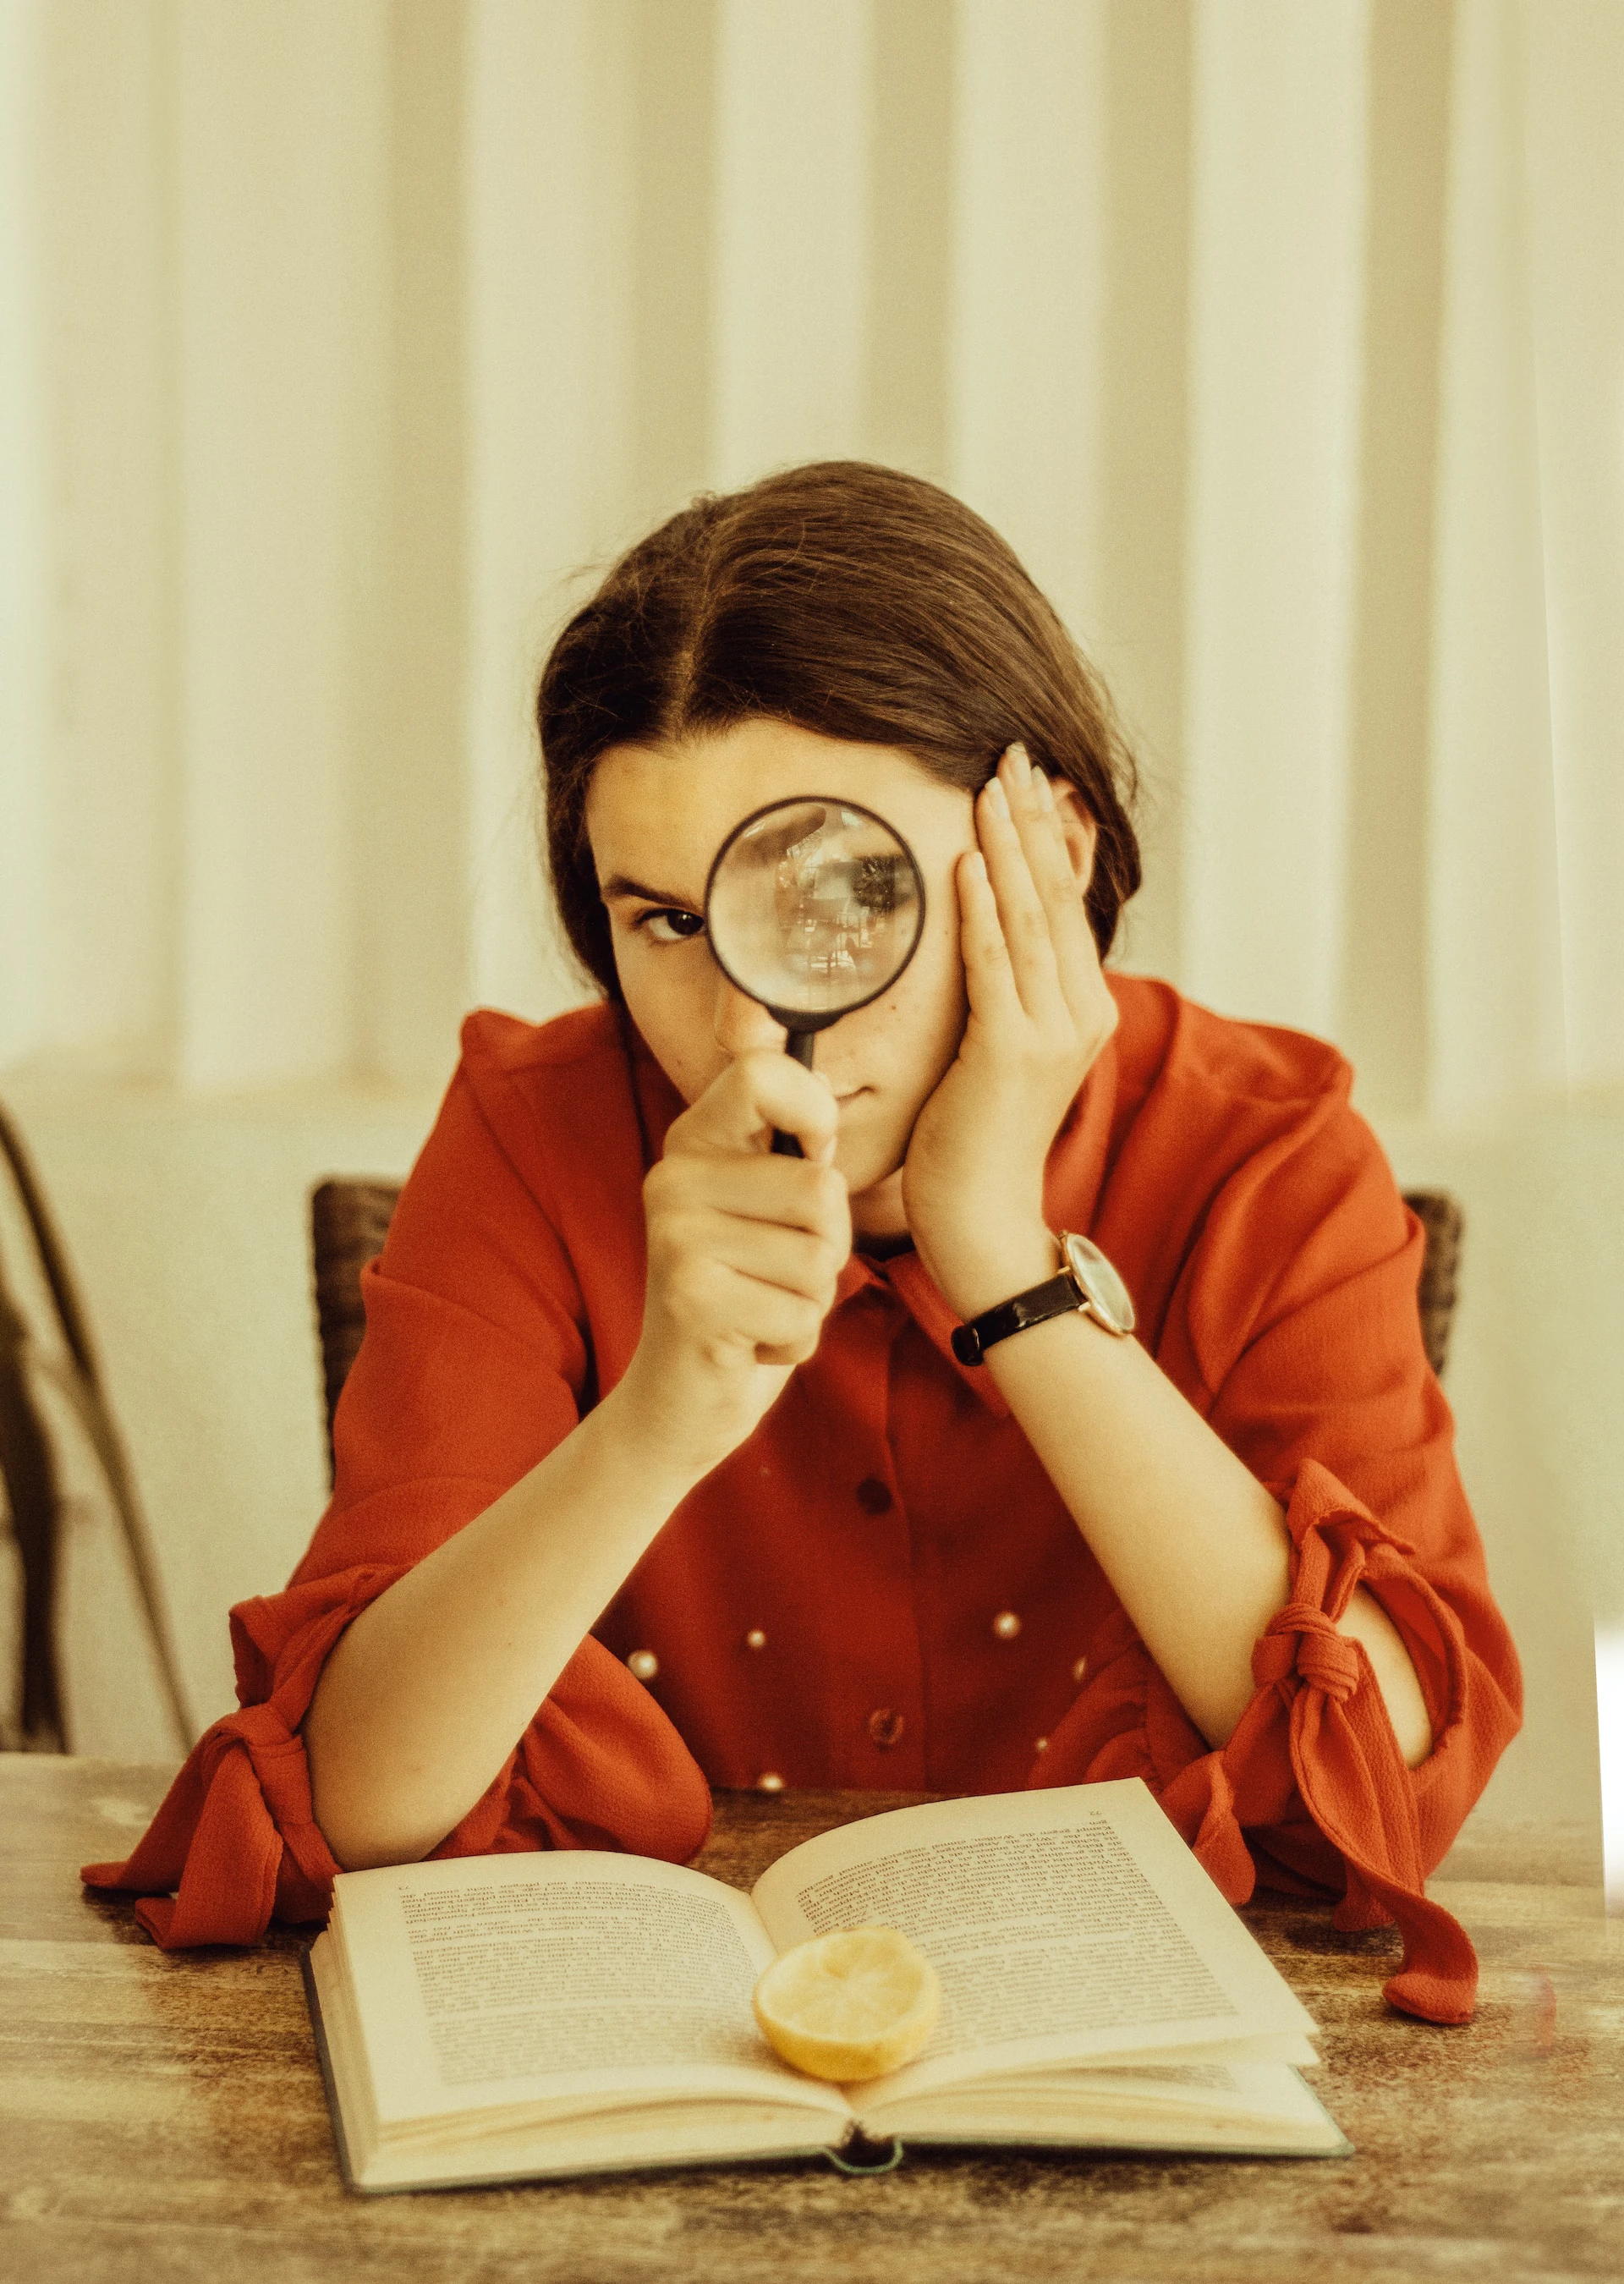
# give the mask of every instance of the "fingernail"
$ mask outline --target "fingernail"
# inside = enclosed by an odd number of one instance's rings
[[[1035,769],[1032,775],[1032,788],[1035,799],[1041,807],[1052,812],[1056,806],[1049,777],[1045,771]]]
[[[1024,778],[1029,778],[1032,773],[1030,758],[1023,743],[1016,741],[1007,749],[1015,765],[1018,774]]]
[[[1001,780],[995,776],[988,781],[986,790],[988,804],[1006,819],[1010,815],[1008,801]]]

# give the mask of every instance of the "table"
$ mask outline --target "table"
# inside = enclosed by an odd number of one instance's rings
[[[1554,2280],[1624,2275],[1624,1922],[1604,1919],[1594,1843],[1575,1834],[1470,1830],[1433,1888],[1473,1934],[1484,1967],[1480,2014],[1465,2030],[1432,2030],[1392,2014],[1379,1996],[1392,1936],[1338,1936],[1323,1910],[1277,1901],[1247,1908],[1246,1920],[1323,2027],[1318,2090],[1358,2149],[1349,2161],[1136,2160],[1048,2153],[913,2153],[893,2175],[845,2179],[821,2165],[754,2167],[362,2200],[340,2183],[299,1978],[300,1937],[282,1933],[252,1953],[160,1954],[138,1931],[125,1902],[82,1897],[76,1866],[127,1852],[165,1787],[167,1771],[101,1762],[0,1756],[0,2270],[12,2284],[316,2283],[342,2277],[400,2284],[636,2284],[639,2279],[964,2284],[1023,2272],[1162,2284],[1409,2284],[1413,2279]],[[795,1842],[900,1796],[724,1794],[700,1867],[742,1886]]]

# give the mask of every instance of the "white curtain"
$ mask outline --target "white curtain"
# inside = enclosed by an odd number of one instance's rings
[[[1531,1341],[1503,1354],[1484,1332],[1454,1381],[1487,1518],[1508,1484],[1497,1576],[1538,1568],[1509,1515],[1534,1504],[1590,1596],[1624,1604],[1613,1553],[1619,1453],[1592,1417],[1620,1359],[1624,994],[1624,10],[1606,0],[0,0],[0,1087],[46,1070],[152,1081],[178,1095],[444,1076],[462,1009],[484,999],[538,1017],[577,997],[544,912],[535,855],[528,698],[550,630],[605,559],[691,494],[814,455],[880,457],[949,483],[1003,529],[1106,671],[1144,756],[1148,875],[1124,956],[1229,1012],[1307,1027],[1343,1044],[1401,1171],[1449,1177],[1478,1209],[1468,1274]]]
[[[814,454],[886,456],[948,481],[1003,528],[1112,674],[1147,754],[1153,874],[1128,953],[1228,1009],[1304,1024],[1350,1046],[1376,1107],[1456,1114],[1624,1081],[1624,904],[1612,891],[1624,843],[1624,13],[1606,0],[5,0],[4,758],[0,1067],[47,1060],[213,1087],[442,1069],[457,1010],[486,996],[540,1013],[566,995],[537,904],[528,802],[527,690],[570,582],[692,491]]]

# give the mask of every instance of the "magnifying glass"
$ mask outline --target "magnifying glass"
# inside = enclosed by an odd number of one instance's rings
[[[816,1033],[884,993],[907,967],[923,932],[925,890],[917,861],[905,841],[878,814],[842,798],[808,795],[774,803],[746,817],[730,833],[713,862],[706,890],[705,916],[712,952],[730,981],[787,1030],[786,1051],[810,1069]],[[803,1155],[797,1138],[776,1132],[771,1147],[777,1154]]]

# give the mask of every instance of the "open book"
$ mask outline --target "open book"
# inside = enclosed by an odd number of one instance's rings
[[[1315,2062],[1310,2017],[1138,1780],[966,1799],[878,1814],[794,1847],[745,1895],[698,1872],[604,1851],[452,1859],[340,1876],[331,1923],[308,1956],[307,1979],[344,2167],[354,2186],[372,2192],[591,2171],[769,2157],[892,2140],[1335,2155],[1349,2146],[1296,2072]],[[902,1929],[933,1959],[943,1988],[941,2021],[920,2058],[886,2077],[844,2089],[799,2075],[761,2038],[750,2006],[754,1982],[779,1952],[816,1933],[876,1922]]]

